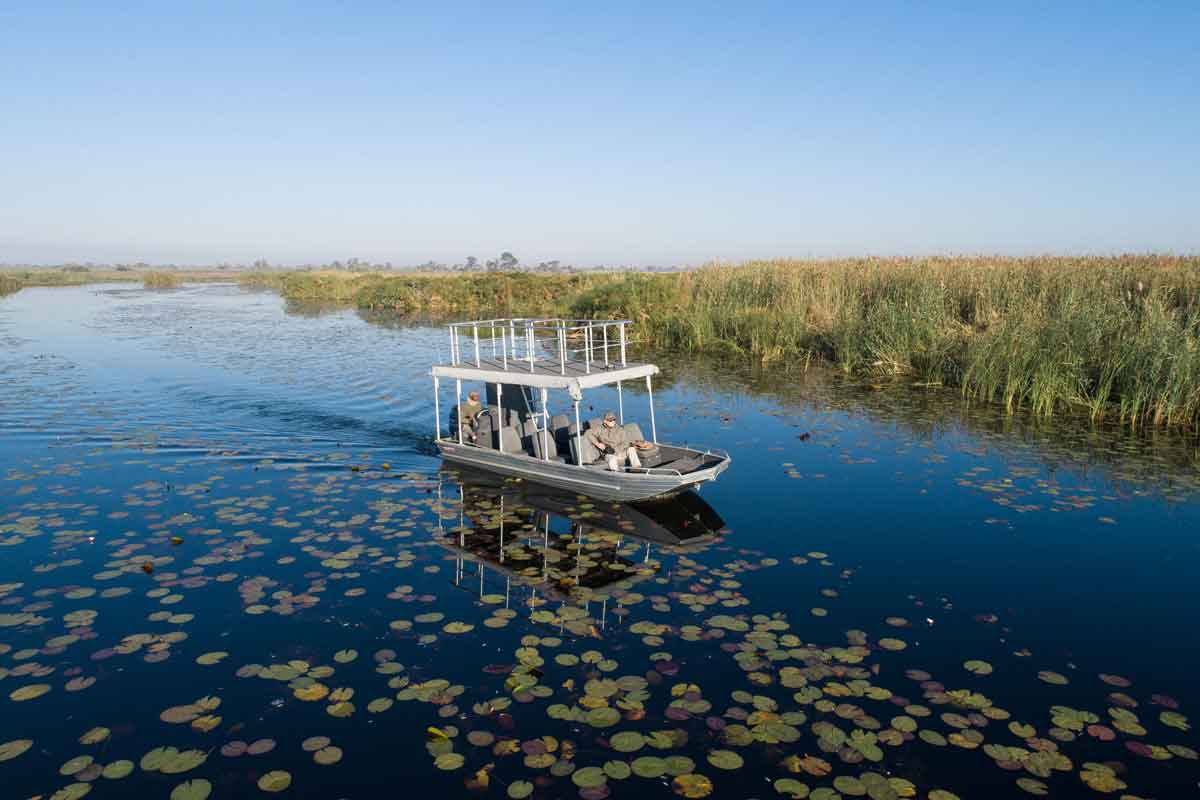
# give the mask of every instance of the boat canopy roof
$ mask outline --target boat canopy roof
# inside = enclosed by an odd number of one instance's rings
[[[655,375],[660,371],[655,365],[628,361],[626,355],[628,320],[571,320],[559,318],[505,318],[462,322],[449,325],[450,343],[450,362],[435,365],[431,373],[434,377],[569,390],[573,395],[582,390]]]
[[[657,365],[631,363],[625,366],[595,369],[587,373],[572,370],[563,375],[556,369],[536,365],[533,372],[510,368],[506,370],[485,360],[480,368],[473,365],[437,365],[432,368],[433,377],[527,386],[538,388],[570,390],[574,387],[582,390],[655,375],[659,373]]]

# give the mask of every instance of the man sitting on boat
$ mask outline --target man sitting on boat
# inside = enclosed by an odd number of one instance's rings
[[[597,429],[589,429],[586,434],[589,440],[605,457],[609,470],[614,471],[623,471],[626,462],[636,470],[642,467],[637,449],[648,449],[652,446],[643,440],[632,441],[628,440],[626,432],[618,423],[616,414],[610,410],[605,413],[601,427]]]
[[[469,391],[467,401],[460,403],[457,410],[458,414],[458,421],[461,428],[463,441],[468,441],[473,443],[477,442],[478,416],[483,410],[478,391]]]

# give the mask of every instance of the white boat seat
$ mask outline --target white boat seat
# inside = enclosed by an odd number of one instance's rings
[[[550,429],[556,433],[561,430],[565,430],[570,424],[568,416],[565,414],[556,414],[551,417],[550,422]]]
[[[503,446],[498,448],[509,454],[524,453],[520,436],[515,428],[511,427],[505,427],[500,430],[500,440]]]

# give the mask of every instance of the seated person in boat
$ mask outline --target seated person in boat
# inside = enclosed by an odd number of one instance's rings
[[[616,414],[608,410],[604,416],[601,428],[588,430],[586,434],[589,440],[605,457],[608,467],[612,471],[622,471],[626,463],[635,468],[642,468],[637,450],[648,449],[653,446],[643,440],[633,441],[628,440],[625,430],[618,423]]]
[[[463,442],[477,442],[478,416],[483,410],[478,391],[469,391],[467,400],[459,404],[457,411],[459,424],[461,428]]]

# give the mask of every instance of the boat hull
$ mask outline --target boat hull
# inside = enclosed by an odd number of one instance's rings
[[[508,476],[517,477],[556,488],[599,499],[625,502],[672,496],[714,479],[730,465],[728,456],[720,456],[720,461],[713,466],[682,475],[615,472],[579,466],[558,461],[544,461],[525,454],[514,454],[441,440],[437,440],[437,446],[445,459]]]

